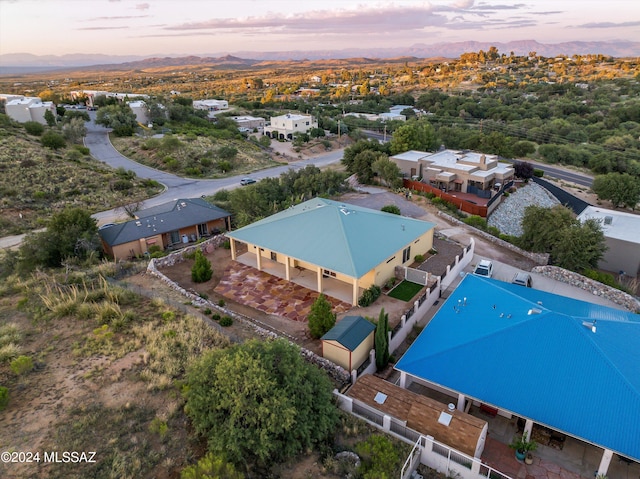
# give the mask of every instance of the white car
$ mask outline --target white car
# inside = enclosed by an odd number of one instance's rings
[[[488,278],[492,277],[493,271],[493,265],[491,261],[487,260],[481,260],[476,266],[472,274],[479,276],[488,277]]]

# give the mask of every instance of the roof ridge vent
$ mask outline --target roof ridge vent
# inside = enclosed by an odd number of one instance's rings
[[[535,308],[531,308],[531,310],[530,308],[527,314],[529,315],[533,315],[540,314],[543,312],[539,309]]]

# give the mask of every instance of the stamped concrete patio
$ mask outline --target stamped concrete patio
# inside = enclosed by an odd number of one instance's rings
[[[232,262],[226,269],[222,278],[214,291],[230,299],[261,311],[296,321],[305,321],[310,311],[311,306],[318,297],[318,293],[297,284],[237,262]],[[347,311],[353,307],[349,304],[327,295],[327,299],[331,302],[334,312],[339,314]]]

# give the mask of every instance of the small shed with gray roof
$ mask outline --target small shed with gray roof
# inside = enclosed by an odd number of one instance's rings
[[[361,316],[346,316],[321,338],[322,344],[322,353],[323,357],[332,361],[349,371],[356,369],[367,359],[374,344],[374,337],[375,325],[371,322]]]

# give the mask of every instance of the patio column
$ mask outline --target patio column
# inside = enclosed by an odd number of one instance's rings
[[[458,394],[457,409],[458,410],[462,412],[464,412],[466,400],[466,398],[464,394]]]
[[[230,242],[231,254],[232,260],[236,260],[236,254],[237,256],[236,249],[236,245],[235,240],[234,238],[230,238]]]
[[[285,278],[288,282],[289,281],[291,280],[290,269],[290,260],[289,256],[285,256]]]
[[[323,276],[321,267],[317,267],[317,291],[320,293],[322,293],[323,289],[322,284],[322,276]]]
[[[400,379],[399,386],[404,389],[406,388],[406,377],[407,377],[406,373],[401,371],[400,375]]]
[[[257,269],[260,271],[262,271],[262,262],[261,251],[259,247],[257,245],[256,248],[256,253]]]
[[[354,277],[353,282],[353,290],[352,301],[352,305],[355,306],[358,304],[358,279]]]
[[[526,419],[524,428],[523,435],[526,434],[528,439],[531,440],[532,429],[533,425],[533,421],[529,419]]]
[[[603,454],[597,473],[599,475],[606,476],[613,454],[613,451],[612,451],[608,449],[604,449]]]

